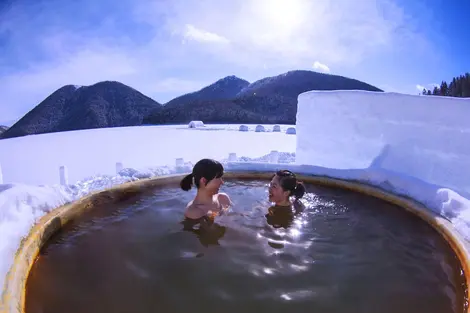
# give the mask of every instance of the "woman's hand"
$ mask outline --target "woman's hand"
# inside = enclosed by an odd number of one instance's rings
[[[209,210],[207,213],[207,216],[212,220],[214,220],[215,217],[219,215],[220,214],[216,211]]]
[[[223,208],[227,208],[231,206],[232,204],[230,197],[227,194],[223,193],[219,193],[218,196],[218,200],[221,205]]]

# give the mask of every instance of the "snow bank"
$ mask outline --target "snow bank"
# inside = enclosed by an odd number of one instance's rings
[[[201,121],[191,121],[188,125],[189,128],[197,128],[204,127],[204,123]]]
[[[3,290],[3,282],[6,274],[12,264],[14,256],[20,244],[22,238],[27,235],[31,227],[39,218],[52,209],[74,200],[73,194],[64,187],[58,186],[30,186],[18,184],[4,184],[0,186],[0,284]]]
[[[296,164],[316,165],[320,168],[334,169],[337,174],[341,170],[361,169],[361,179],[379,186],[392,184],[394,191],[407,195],[428,205],[439,214],[451,220],[461,233],[470,238],[470,164],[470,125],[467,120],[470,115],[470,99],[462,99],[431,96],[418,96],[390,93],[358,91],[308,92],[300,95],[298,99]]]
[[[400,94],[359,91],[343,91],[339,92],[310,92],[299,95],[297,118],[297,164],[313,164],[330,168],[380,168],[412,176],[427,182],[449,187],[462,192],[470,192],[470,125],[467,120],[470,115],[470,99],[462,99],[431,96],[417,96]]]

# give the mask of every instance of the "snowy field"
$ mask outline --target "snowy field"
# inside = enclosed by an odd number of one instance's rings
[[[48,184],[59,183],[59,166],[66,166],[70,182],[78,181],[93,175],[115,175],[115,162],[121,162],[124,166],[141,170],[149,166],[173,166],[176,158],[182,158],[186,161],[195,162],[199,159],[209,157],[221,160],[228,157],[229,153],[235,152],[239,155],[254,158],[262,156],[273,150],[295,153],[296,135],[288,135],[284,132],[291,126],[281,125],[281,132],[272,132],[273,125],[265,125],[265,132],[254,132],[256,125],[247,125],[250,131],[244,132],[238,131],[239,125],[208,125],[202,128],[189,129],[187,125],[177,125],[175,126],[149,126],[116,128],[76,131],[20,137],[0,141],[0,163],[3,168],[3,183]]]
[[[128,181],[154,176],[190,172],[192,163],[207,156],[222,161],[227,169],[248,170],[255,169],[273,171],[279,168],[287,168],[295,171],[363,181],[400,194],[411,196],[450,220],[465,238],[470,239],[470,154],[470,128],[464,118],[470,116],[470,100],[351,91],[347,92],[311,92],[299,96],[297,125],[280,125],[280,132],[272,132],[273,125],[264,125],[266,132],[255,132],[256,125],[248,125],[248,132],[239,132],[240,125],[208,125],[202,128],[189,129],[187,125],[146,126],[78,131],[30,136],[0,141],[0,163],[3,174],[3,183],[0,187],[0,286],[3,281],[21,239],[39,217],[56,207],[79,198],[90,192]],[[68,184],[60,185],[59,166],[66,166]],[[297,135],[285,134],[288,127],[296,127]],[[227,162],[230,153],[236,153],[237,158]],[[116,161],[123,165],[116,169]]]

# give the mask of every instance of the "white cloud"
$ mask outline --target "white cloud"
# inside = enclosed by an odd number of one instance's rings
[[[55,48],[54,59],[47,62],[40,62],[30,65],[26,69],[6,75],[0,76],[0,93],[2,97],[0,104],[0,116],[5,120],[11,120],[16,119],[26,113],[57,89],[67,84],[84,85],[90,85],[105,80],[116,80],[133,87],[161,103],[167,102],[171,98],[155,97],[155,95],[166,95],[173,94],[169,97],[197,90],[208,84],[206,80],[198,79],[191,80],[186,78],[170,77],[159,73],[173,64],[169,61],[161,65],[153,59],[155,55],[155,49],[147,50],[148,45],[134,49],[121,49],[100,45],[92,40],[82,49],[75,51],[69,51],[67,36],[58,36],[56,42],[51,42],[51,38],[46,39]],[[64,45],[67,49],[61,49]]]
[[[412,28],[412,20],[393,0],[363,0],[359,1],[341,0],[324,0],[320,1],[302,0],[236,0],[232,1],[204,0],[197,1],[175,0],[167,2],[141,0],[137,15],[139,19],[145,21],[159,29],[163,27],[169,32],[183,37],[188,36],[188,25],[192,25],[194,34],[201,43],[212,43],[222,41],[227,44],[224,49],[219,48],[214,50],[213,45],[207,45],[205,52],[212,54],[224,61],[238,65],[262,68],[265,63],[271,67],[296,66],[310,63],[309,60],[321,60],[331,66],[347,65],[354,66],[379,53],[399,51],[403,52],[414,47],[409,52],[419,51],[419,46],[426,45],[424,38]],[[161,19],[163,12],[169,12]],[[209,37],[212,40],[201,40]]]
[[[316,70],[322,71],[323,72],[328,73],[330,72],[330,68],[326,65],[322,63],[318,62],[320,61],[315,61],[313,65],[313,68]]]
[[[2,94],[2,110],[8,105],[13,108],[4,114],[8,114],[8,119],[14,118],[19,114],[24,114],[55,90],[67,84],[87,85],[95,83],[101,80],[116,79],[116,80],[123,79],[136,72],[132,60],[123,55],[108,51],[82,51],[64,58],[57,62],[52,62],[44,63],[29,67],[27,70],[17,72],[7,76],[0,77],[0,91]]]
[[[188,24],[187,26],[186,24],[186,30],[184,36],[185,39],[193,40],[201,42],[225,43],[229,43],[228,39],[222,36],[200,29],[197,28],[192,25]]]
[[[420,91],[423,91],[423,89],[430,90],[432,91],[434,88],[435,87],[440,88],[440,85],[435,83],[431,83],[429,84],[424,85],[418,84],[416,85],[416,89]]]

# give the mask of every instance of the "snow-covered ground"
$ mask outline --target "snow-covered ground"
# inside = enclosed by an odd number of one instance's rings
[[[281,125],[281,132],[272,132],[273,125],[264,125],[266,132],[255,132],[256,125],[248,125],[248,132],[238,131],[240,125],[207,125],[203,128],[188,129],[187,125],[146,126],[78,131],[22,137],[0,141],[0,164],[2,168],[4,185],[0,185],[0,287],[11,264],[17,247],[37,218],[56,207],[79,198],[90,192],[128,181],[152,176],[188,172],[198,159],[208,157],[223,161],[227,169],[249,170],[256,169],[273,171],[279,168],[288,168],[295,171],[363,181],[416,199],[450,220],[465,238],[470,239],[470,193],[468,177],[470,177],[470,130],[465,121],[470,112],[470,101],[445,98],[356,92],[316,92],[300,95],[297,122],[297,135],[286,135],[286,129],[294,125]],[[67,167],[69,185],[60,185],[59,166]],[[237,162],[227,162],[230,153],[237,153]],[[184,158],[183,166],[174,166],[177,158]],[[124,168],[116,172],[116,162],[121,162]],[[276,158],[278,163],[268,163]]]
[[[274,150],[289,152],[295,152],[296,142],[295,136],[284,134],[288,126],[283,125],[280,132],[271,132],[273,124],[265,127],[270,132],[260,133],[253,132],[256,125],[248,125],[249,132],[238,132],[238,125],[209,125],[203,128],[189,129],[186,124],[176,126],[148,126],[101,129],[65,132],[21,137],[0,141],[0,163],[3,169],[3,179],[5,183],[49,184],[59,183],[59,166],[66,166],[70,182],[83,179],[91,175],[115,175],[115,162],[121,162],[125,167],[140,168],[148,166],[175,165],[175,158],[182,158],[186,161],[196,162],[199,158],[210,157],[217,159],[228,158],[229,153],[234,152],[243,157],[260,157]]]

